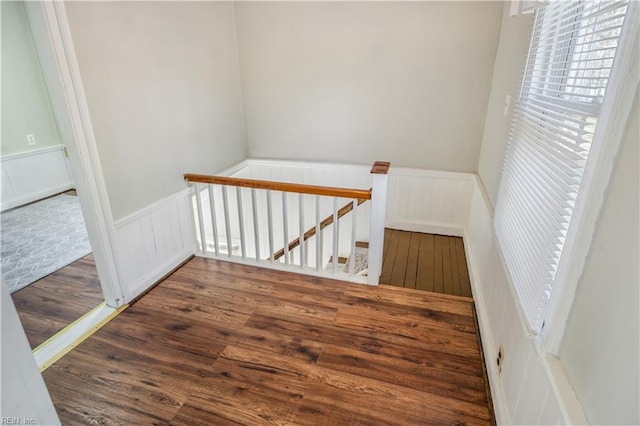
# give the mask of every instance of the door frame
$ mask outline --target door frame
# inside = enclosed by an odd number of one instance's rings
[[[88,106],[84,91],[64,2],[46,1],[29,2],[25,1],[24,4],[33,37],[61,138],[69,153],[69,161],[92,248],[100,283],[107,306],[117,308],[125,304],[117,268],[115,252],[115,227]]]

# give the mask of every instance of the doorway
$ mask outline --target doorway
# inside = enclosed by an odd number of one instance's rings
[[[1,150],[3,183],[2,188],[2,270],[3,280],[9,289],[31,346],[35,348],[104,301],[103,294],[77,193],[52,106],[24,4],[23,2],[2,2],[2,145]]]

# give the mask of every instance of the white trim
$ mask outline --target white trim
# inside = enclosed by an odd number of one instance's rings
[[[585,189],[580,191],[574,210],[575,214],[569,229],[558,269],[556,280],[549,302],[545,319],[546,328],[542,331],[541,341],[547,352],[554,355],[558,354],[579,281],[583,271],[616,158],[640,79],[638,68],[640,55],[638,41],[640,30],[640,2],[630,1],[615,60],[601,113],[581,185]]]
[[[4,155],[0,158],[0,162],[4,162],[17,159],[19,158],[28,157],[35,155],[41,154],[58,151],[64,151],[64,145],[58,143],[58,145],[36,149],[17,153],[12,154]]]
[[[106,320],[115,315],[118,310],[109,307],[103,302],[45,342],[33,351],[34,358],[38,367],[41,371],[67,353],[104,324]]]
[[[112,247],[114,227],[112,215],[90,118],[66,13],[64,2],[24,2],[51,101],[61,137],[69,151],[71,169],[77,189],[81,196],[79,198],[93,251],[100,282],[107,305],[117,307],[123,305],[123,296],[115,261],[115,254]]]
[[[2,204],[0,210],[4,212],[4,211],[18,207],[41,200],[49,197],[66,191],[75,188],[72,182],[68,183],[64,184],[47,188],[38,192],[34,192],[22,197],[14,199],[8,202]]]
[[[185,249],[180,252],[161,264],[158,265],[141,277],[130,287],[125,295],[125,299],[126,303],[129,303],[137,298],[157,284],[166,276],[192,256],[194,255],[194,247]]]
[[[535,346],[538,351],[538,356],[549,378],[552,389],[557,400],[562,402],[559,406],[563,416],[567,424],[578,425],[584,425],[588,423],[581,405],[569,380],[565,370],[558,358],[543,352],[543,348],[538,345]]]
[[[143,216],[151,213],[168,202],[174,201],[189,195],[195,194],[195,187],[190,186],[159,200],[118,220],[114,224],[114,228],[117,230],[129,224],[138,220]]]
[[[235,256],[230,257],[225,254],[218,256],[212,253],[205,253],[198,251],[195,255],[199,257],[246,265],[269,269],[296,274],[306,275],[337,280],[362,284],[367,284],[367,277],[362,275],[351,275],[338,273],[336,274],[322,270],[318,270],[306,267],[300,269],[299,265],[294,267],[279,263],[272,263],[268,260],[261,260],[249,259],[243,260],[241,257]]]
[[[467,181],[472,182],[475,176],[473,173],[461,172],[453,172],[433,170],[398,167],[389,169],[389,176],[407,176],[426,177],[442,179],[449,179],[459,181]]]
[[[232,176],[237,173],[246,168],[251,160],[246,159],[232,166],[217,173],[218,175],[225,176]]]
[[[368,174],[372,165],[340,163],[329,163],[305,161],[284,160],[266,159],[262,159],[248,158],[244,163],[248,166],[257,166],[280,167],[314,168],[319,168],[321,169],[330,167],[333,168],[338,167],[360,169]]]

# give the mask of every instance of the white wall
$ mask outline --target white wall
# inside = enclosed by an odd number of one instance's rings
[[[510,2],[504,2],[503,15],[500,33],[500,38],[494,64],[490,95],[487,107],[482,144],[478,165],[478,173],[481,178],[492,205],[495,205],[506,146],[515,104],[519,92],[522,75],[528,51],[529,43],[533,22],[533,14],[510,17],[509,12]],[[506,115],[504,114],[506,97],[511,97]]]
[[[249,157],[369,164],[375,160],[391,161],[392,165],[440,170],[476,172],[503,4],[494,2],[238,2],[235,6]]]
[[[246,152],[246,140],[243,120],[232,4],[211,2],[69,2],[66,7],[114,218],[119,219],[184,188],[182,173],[214,173],[243,159]]]
[[[589,421],[594,424],[640,424],[640,417],[638,409],[640,371],[639,367],[640,323],[638,304],[640,297],[638,262],[640,258],[639,241],[640,195],[639,174],[639,125],[640,110],[637,91],[635,102],[621,147],[604,206],[578,288],[561,347],[560,356]]]
[[[487,359],[495,359],[500,343],[506,348],[503,371],[499,375],[494,363],[489,362],[488,368],[495,399],[504,403],[495,406],[504,421],[519,424],[567,423],[577,412],[571,407],[573,390],[588,422],[596,424],[638,423],[638,321],[638,170],[638,110],[637,99],[621,150],[608,197],[605,202],[584,274],[579,284],[572,313],[566,328],[559,361],[544,354],[536,341],[528,337],[522,324],[517,302],[497,245],[492,226],[493,217],[492,206],[495,202],[518,85],[528,48],[528,39],[532,24],[530,16],[508,17],[508,3],[505,7],[478,168],[481,181],[472,201],[467,238],[468,255]],[[512,95],[512,104],[506,117],[503,113],[505,95]]]
[[[18,1],[6,2],[2,1],[0,5],[2,11],[1,44],[2,71],[1,76],[2,94],[1,98],[2,118],[0,151],[2,156],[30,151],[58,145],[61,143],[45,83],[26,15],[23,3]],[[36,145],[28,145],[26,134],[34,135]]]
[[[59,425],[60,422],[42,377],[39,372],[28,342],[9,292],[4,282],[0,278],[1,322],[1,343],[0,416],[3,424]]]
[[[472,196],[469,218],[465,236],[465,247],[475,305],[477,310],[488,375],[498,424],[533,425],[556,425],[567,424],[567,420],[564,416],[550,376],[542,359],[539,355],[536,342],[526,334],[510,279],[501,256],[493,228],[493,212],[488,198],[478,178]],[[501,344],[504,349],[503,367],[500,373],[495,361]]]

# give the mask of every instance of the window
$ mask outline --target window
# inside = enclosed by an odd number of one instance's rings
[[[502,173],[495,215],[496,234],[530,331],[537,334],[542,330],[547,308],[579,192],[586,190],[581,185],[618,45],[629,2],[555,1],[536,11],[532,37]]]

